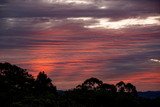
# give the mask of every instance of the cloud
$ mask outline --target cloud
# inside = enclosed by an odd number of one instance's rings
[[[1,5],[8,3],[9,0],[1,0],[0,2],[0,6]]]
[[[21,67],[28,68],[30,72],[36,75],[41,70],[46,71],[49,76],[54,79],[60,88],[68,88],[73,87],[87,78],[91,77],[91,76],[99,78],[106,81],[112,82],[125,79],[133,81],[134,78],[129,79],[130,75],[135,74],[144,74],[147,72],[146,78],[148,78],[148,74],[156,69],[159,70],[159,65],[149,59],[158,59],[160,54],[159,45],[160,35],[159,24],[159,0],[84,0],[66,0],[68,1],[60,0],[56,3],[55,0],[50,0],[46,2],[48,0],[11,0],[6,2],[1,1],[0,12],[0,59],[16,64],[21,65]],[[139,77],[137,80],[143,81],[144,78]],[[157,87],[156,82],[150,86]],[[95,27],[91,29],[87,28],[93,26]],[[68,85],[73,82],[73,85]],[[145,86],[143,83],[141,85]]]
[[[160,63],[160,60],[158,59],[150,59],[150,61],[158,63]]]
[[[149,52],[144,52],[133,54],[115,59],[113,59],[109,62],[111,62],[111,66],[115,68],[115,71],[119,71],[121,74],[126,73],[128,72],[128,73],[132,72],[132,71],[134,72],[139,71],[137,72],[142,71],[144,71],[152,68],[152,66],[150,66],[149,59],[153,57],[158,57],[160,53],[160,51],[153,51]],[[129,72],[127,71],[131,71]]]
[[[125,19],[118,21],[110,21],[110,19],[101,18],[99,19],[94,19],[98,22],[90,25],[87,25],[83,27],[90,28],[97,28],[112,29],[118,29],[131,27],[140,26],[144,26],[142,27],[147,26],[156,26],[160,25],[160,20],[159,22],[160,16],[154,17],[155,16],[151,17],[147,17],[146,19],[133,18],[129,19]]]
[[[147,17],[157,15],[160,13],[159,10],[159,1],[153,0],[154,1],[146,0],[137,1],[125,0],[126,1],[122,0],[113,1],[107,0],[102,0],[99,2],[98,2],[94,0],[87,1],[89,0],[77,1],[72,1],[70,0],[63,2],[62,0],[55,2],[50,0],[47,2],[52,2],[54,3],[49,3],[47,4],[39,0],[37,1],[22,1],[18,0],[15,2],[16,1],[11,1],[1,8],[1,14],[0,16],[1,18],[6,17],[54,17],[59,18],[78,17],[90,17],[109,18],[112,20],[120,20],[125,18],[138,17]],[[91,1],[91,4],[85,5],[84,4],[89,2],[90,3]],[[106,7],[102,9],[101,7]],[[58,3],[58,4],[55,3],[59,2]],[[73,4],[75,3],[76,5]],[[126,4],[128,5],[123,5]]]

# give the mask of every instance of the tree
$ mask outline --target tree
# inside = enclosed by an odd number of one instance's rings
[[[2,107],[6,107],[10,106],[13,102],[21,100],[25,95],[29,95],[32,91],[34,87],[34,79],[32,75],[28,74],[27,70],[25,69],[23,69],[15,65],[11,65],[11,64],[6,62],[4,63],[0,63],[0,102]]]
[[[88,90],[97,90],[98,88],[98,86],[99,88],[101,84],[102,84],[104,83],[100,80],[96,78],[92,78],[94,77],[90,78],[86,80],[81,84],[83,85],[79,85],[75,88],[79,89]]]
[[[125,92],[130,93],[135,96],[136,94],[137,96],[137,91],[135,86],[134,85],[130,83],[126,83],[126,84],[122,81],[120,81],[120,82],[116,84],[116,86],[118,90],[118,92]]]
[[[14,65],[9,64],[11,63],[4,62],[6,63],[0,63],[0,77],[1,85],[3,84],[4,85],[3,87],[7,86],[9,89],[18,90],[31,90],[29,89],[33,88],[33,84],[34,80],[33,76],[29,74],[28,73],[26,69],[23,69]]]
[[[120,82],[116,84],[117,90],[119,92],[125,92],[125,83],[122,81],[120,81]]]
[[[131,93],[133,95],[137,95],[137,91],[135,86],[130,83],[127,83],[125,86],[126,92]]]
[[[55,87],[52,83],[52,80],[49,78],[48,77],[44,72],[40,72],[37,77],[36,82],[35,80],[36,84],[36,90],[40,92],[44,92],[49,91],[56,93],[56,85]]]
[[[99,87],[101,89],[99,90],[104,90],[109,92],[116,93],[117,92],[117,88],[113,85],[104,83]]]

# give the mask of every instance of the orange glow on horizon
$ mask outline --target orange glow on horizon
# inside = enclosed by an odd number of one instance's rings
[[[39,71],[37,72],[43,71],[48,72],[49,71],[53,71],[54,67],[52,66],[46,65],[49,63],[53,63],[53,60],[45,58],[41,58],[39,59],[35,59],[31,61],[32,65],[32,69],[35,71]]]

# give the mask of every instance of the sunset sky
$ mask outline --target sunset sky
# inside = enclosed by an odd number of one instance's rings
[[[57,88],[63,90],[72,88],[81,83],[86,79],[92,77],[100,78],[104,82],[114,84],[122,80],[126,82],[134,83],[139,91],[160,90],[160,0],[0,0],[0,62],[6,61],[24,68],[28,69],[29,72],[35,76],[41,71],[45,71],[53,81]]]

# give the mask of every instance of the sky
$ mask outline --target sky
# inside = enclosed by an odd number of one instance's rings
[[[80,84],[86,79],[92,77],[98,78],[106,83],[115,84],[120,81],[130,82],[136,86],[138,91],[146,91],[150,90],[153,91],[160,90],[160,0],[0,0],[0,62],[10,62],[28,70],[32,74],[35,76],[41,71],[45,71],[50,78],[51,78],[59,90],[64,90],[73,88]]]

